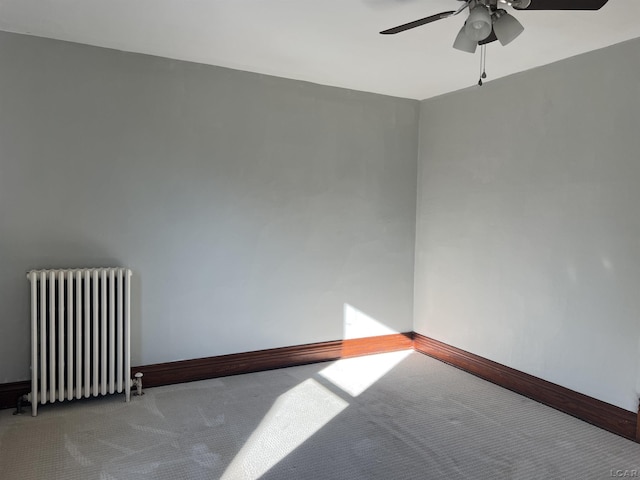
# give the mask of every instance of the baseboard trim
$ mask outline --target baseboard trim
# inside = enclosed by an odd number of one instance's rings
[[[153,387],[255,372],[365,355],[413,349],[412,332],[380,336],[322,342],[241,353],[132,367],[132,372],[143,372],[143,386]],[[16,407],[18,398],[30,392],[31,388],[29,380],[0,384],[0,409]]]
[[[262,371],[365,355],[409,349],[413,349],[412,333],[401,333],[381,336],[323,342],[226,355],[133,367],[132,372],[140,371],[144,373],[143,386],[152,387]]]
[[[638,412],[636,416],[636,432],[635,441],[638,443],[640,443],[640,402],[639,400]]]
[[[381,336],[323,342],[179,361],[133,367],[132,372],[144,372],[143,382],[146,388],[255,372],[334,360],[365,355],[412,349],[544,404],[623,437],[640,443],[640,406],[637,414],[514,369],[417,333],[411,332]],[[0,408],[14,408],[20,396],[30,392],[30,381],[19,381],[0,385]]]
[[[0,384],[0,409],[11,408],[15,408],[17,405],[17,401],[21,396],[30,392],[31,388],[31,382],[27,380],[28,381],[22,381]]]
[[[470,373],[483,379],[513,391],[606,430],[631,440],[640,441],[640,416],[626,410],[528,374],[422,335],[414,332],[414,346],[415,350]]]

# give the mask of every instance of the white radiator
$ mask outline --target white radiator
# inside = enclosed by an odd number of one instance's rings
[[[86,269],[34,270],[28,273],[31,286],[31,366],[32,372],[30,400],[32,407],[32,415],[36,417],[38,404],[125,392],[126,402],[130,401],[132,382],[130,378],[130,284],[131,270],[123,268],[88,268]]]

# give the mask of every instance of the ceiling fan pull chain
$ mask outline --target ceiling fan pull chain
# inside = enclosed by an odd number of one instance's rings
[[[487,48],[487,44],[483,45],[483,56],[482,73],[481,77],[482,79],[486,79],[487,78],[486,69],[486,64]]]
[[[480,54],[480,72],[478,84],[480,86],[484,85],[483,84],[483,79],[486,78],[485,66],[486,58],[486,43],[485,45],[481,45]]]
[[[482,71],[482,62],[483,56],[482,51],[483,47],[481,45],[480,52],[480,74],[478,84],[480,86],[482,86],[483,82],[482,81],[482,75],[481,77]]]

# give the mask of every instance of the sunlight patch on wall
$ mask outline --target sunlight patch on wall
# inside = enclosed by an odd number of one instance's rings
[[[401,351],[339,360],[319,372],[320,375],[355,398],[361,394],[411,354],[411,350]]]
[[[399,333],[397,330],[392,329],[349,304],[345,303],[344,308],[343,317],[344,339],[362,338],[364,337],[385,335]]]
[[[308,439],[348,406],[348,403],[312,379],[308,379],[297,386],[278,397],[269,411],[226,470],[220,480],[256,480]]]

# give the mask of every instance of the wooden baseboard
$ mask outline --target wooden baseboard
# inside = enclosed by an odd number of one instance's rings
[[[31,382],[27,380],[28,381],[23,381],[1,384],[0,385],[0,409],[9,408],[16,408],[18,398],[30,392],[31,388]]]
[[[409,349],[413,349],[412,333],[403,333],[381,336],[324,342],[218,356],[142,366],[132,368],[132,372],[140,371],[144,374],[143,385],[151,387],[255,372],[364,355]]]
[[[133,367],[132,372],[143,372],[143,386],[152,387],[254,372],[365,355],[409,349],[413,349],[412,332],[354,339],[331,341],[211,357]],[[30,380],[0,384],[0,408],[15,408],[19,397],[31,391]]]
[[[635,441],[638,443],[640,443],[640,402],[639,400],[638,412],[636,416],[636,432]]]
[[[481,378],[537,401],[611,432],[631,440],[640,441],[640,426],[638,415],[618,407],[500,364],[422,335],[414,333],[414,346],[415,350],[449,364]]]
[[[254,372],[365,355],[411,349],[418,351],[498,385],[511,390],[604,429],[640,443],[640,407],[637,415],[631,412],[454,347],[416,333],[412,332],[382,336],[324,342],[203,358],[133,367],[132,372],[144,372],[143,382],[146,387],[152,387]],[[30,381],[0,384],[0,408],[14,408],[19,397],[30,391]]]

